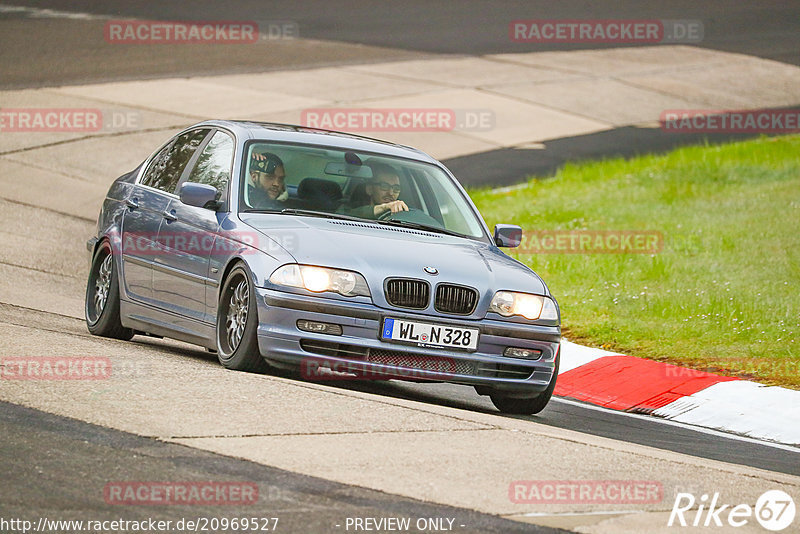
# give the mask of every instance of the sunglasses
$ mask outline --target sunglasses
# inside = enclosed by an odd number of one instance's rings
[[[398,194],[401,192],[401,188],[399,184],[390,184],[386,182],[378,182],[374,184],[382,191],[387,192],[391,190],[394,193]]]

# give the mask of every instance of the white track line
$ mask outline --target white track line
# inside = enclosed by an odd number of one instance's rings
[[[563,373],[589,363],[597,359],[607,356],[618,356],[618,353],[611,352],[600,349],[588,347],[573,343],[562,337],[560,359],[559,374]]]
[[[757,444],[789,452],[800,454],[800,448],[788,445],[766,441],[739,435],[669,420],[652,416],[620,411],[571,400],[558,397],[553,397],[551,401],[598,411],[600,412],[619,415],[648,421],[677,427],[719,437],[753,444]]]
[[[513,517],[577,517],[582,516],[605,515],[624,515],[640,513],[645,513],[645,510],[617,510],[615,511],[605,511],[583,512],[568,512],[560,513],[532,512],[526,513],[516,516],[510,516]]]
[[[0,4],[0,14],[16,13],[20,13],[32,18],[55,18],[78,19],[88,20],[95,19],[106,18],[88,13],[76,12],[68,12],[49,9],[45,9],[19,6],[4,4]]]

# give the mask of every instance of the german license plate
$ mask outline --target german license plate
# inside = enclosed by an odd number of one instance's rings
[[[422,346],[444,347],[471,350],[476,350],[479,336],[479,329],[415,322],[385,317],[382,332],[382,339],[392,341],[412,343]]]

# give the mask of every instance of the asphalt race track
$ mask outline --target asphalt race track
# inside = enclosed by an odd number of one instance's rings
[[[0,64],[5,65],[1,88],[164,76],[256,71],[321,64],[343,64],[444,54],[472,55],[594,48],[613,45],[549,44],[512,43],[508,37],[508,23],[518,19],[636,19],[701,20],[705,31],[699,46],[762,57],[800,65],[800,24],[795,3],[777,0],[758,2],[703,1],[682,0],[667,3],[631,0],[609,3],[526,1],[485,2],[478,0],[433,3],[421,0],[399,2],[275,1],[241,0],[218,2],[211,0],[193,1],[190,13],[181,2],[165,2],[17,0],[8,4],[84,13],[109,17],[132,17],[155,20],[243,20],[297,22],[300,38],[326,42],[313,47],[298,43],[294,48],[273,40],[254,54],[252,48],[227,46],[220,52],[202,46],[174,47],[164,54],[99,47],[83,38],[91,20],[37,19],[31,33],[31,21],[16,13],[0,13],[0,20],[7,19],[0,40]],[[58,61],[53,61],[53,51],[58,49]]]
[[[33,518],[42,516],[62,520],[90,518],[103,521],[119,519],[142,520],[139,510],[105,504],[98,506],[92,490],[106,485],[109,471],[117,470],[136,475],[140,480],[215,480],[224,479],[245,480],[259,484],[261,499],[258,505],[226,508],[226,517],[278,518],[278,531],[307,532],[332,531],[339,525],[344,525],[347,517],[373,517],[382,516],[452,518],[460,532],[556,532],[556,529],[534,526],[462,509],[431,504],[288,472],[266,466],[224,457],[190,448],[158,441],[81,422],[10,404],[0,403],[0,429],[5,437],[0,445],[4,461],[4,482],[0,490],[3,516]],[[192,506],[189,519],[220,516],[216,506]],[[162,508],[149,511],[149,517],[155,520],[177,520],[175,514]],[[25,495],[25,502],[18,504],[19,492]],[[45,469],[48,477],[40,476]]]
[[[0,89],[26,88],[165,77],[254,72],[449,56],[599,48],[621,45],[583,44],[514,43],[508,37],[508,22],[519,19],[579,19],[596,18],[645,19],[684,20],[701,21],[704,31],[702,40],[696,46],[760,57],[800,65],[800,19],[790,1],[734,3],[725,1],[652,3],[635,1],[615,2],[612,6],[588,6],[583,2],[482,2],[478,0],[434,4],[422,1],[392,2],[270,2],[268,11],[254,0],[195,2],[189,14],[178,3],[34,1],[14,1],[15,8],[0,9],[4,31],[0,35],[0,63],[3,67]],[[510,185],[526,174],[550,175],[566,162],[662,152],[687,144],[733,140],[752,135],[730,133],[693,135],[620,127],[604,132],[554,140],[537,149],[503,149],[443,160],[457,176],[481,176],[481,181],[465,181],[469,185]],[[254,46],[164,45],[164,53],[154,53],[150,47],[121,47],[86,40],[84,36],[102,26],[106,19],[132,17],[154,20],[254,20],[262,24],[276,21],[296,24],[299,40],[269,40]],[[31,10],[56,10],[52,17]],[[78,18],[64,18],[61,13],[79,13]],[[57,48],[58,60],[52,58]]]

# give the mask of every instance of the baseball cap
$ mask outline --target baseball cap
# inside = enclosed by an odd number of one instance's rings
[[[282,160],[274,154],[270,153],[258,153],[254,151],[251,155],[249,163],[249,172],[260,172],[268,174],[273,174],[276,168],[283,165]],[[257,155],[261,156],[265,159],[256,159]]]

